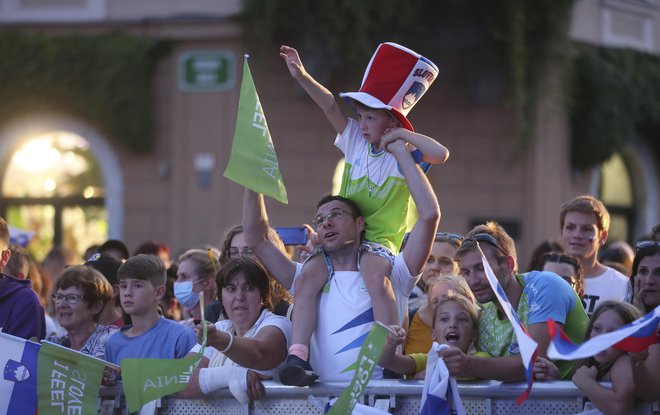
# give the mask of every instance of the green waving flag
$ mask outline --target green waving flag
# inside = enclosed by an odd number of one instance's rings
[[[271,137],[268,128],[266,120],[249,68],[246,55],[244,60],[243,73],[239,102],[238,113],[232,148],[229,163],[224,173],[225,177],[254,191],[266,195],[286,204],[288,200]]]
[[[44,341],[41,346],[38,358],[37,388],[38,392],[38,411],[40,415],[81,414],[96,414],[98,410],[98,397],[101,380],[106,362],[59,345]]]
[[[383,350],[387,336],[388,329],[379,322],[375,322],[372,327],[367,337],[364,341],[359,352],[357,360],[355,364],[355,373],[353,378],[349,385],[344,390],[339,398],[331,408],[327,415],[350,415],[359,399],[361,398],[367,385],[371,379],[374,370],[377,365]]]
[[[190,380],[190,376],[197,367],[202,357],[206,346],[207,332],[206,324],[202,324],[202,347],[199,353],[179,359],[133,358],[124,358],[121,362],[121,370],[123,382],[123,388],[129,412],[136,412],[147,403],[161,397],[181,391],[185,389]],[[205,321],[203,297],[200,292],[201,321]]]

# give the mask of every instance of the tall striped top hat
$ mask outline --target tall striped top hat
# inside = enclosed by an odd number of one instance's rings
[[[344,98],[350,98],[370,108],[389,110],[396,119],[402,123],[402,127],[414,132],[413,126],[406,117],[409,112],[430,86],[438,74],[438,67],[427,59],[415,52],[398,44],[387,42],[379,45],[368,65],[359,91],[338,94]]]

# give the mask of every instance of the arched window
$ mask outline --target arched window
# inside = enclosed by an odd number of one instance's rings
[[[53,245],[62,245],[81,255],[89,245],[103,242],[108,236],[107,214],[104,204],[105,192],[101,170],[96,160],[89,150],[89,143],[81,136],[65,131],[51,131],[22,141],[9,158],[3,173],[0,197],[0,215],[4,217],[15,227],[36,232],[35,240],[30,244],[30,249],[37,259],[42,258]]]

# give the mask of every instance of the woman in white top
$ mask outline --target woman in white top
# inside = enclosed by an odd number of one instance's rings
[[[206,350],[200,364],[191,377],[187,389],[179,394],[183,397],[199,397],[227,387],[239,401],[246,402],[250,399],[261,399],[264,395],[263,379],[271,379],[277,376],[277,368],[286,358],[291,327],[289,319],[271,313],[272,306],[269,276],[259,261],[252,257],[242,256],[231,260],[220,269],[217,276],[217,286],[223,307],[222,314],[226,319],[213,324],[207,323],[208,336]],[[201,341],[202,326],[197,324],[195,331]],[[202,346],[198,345],[190,351],[198,353]]]

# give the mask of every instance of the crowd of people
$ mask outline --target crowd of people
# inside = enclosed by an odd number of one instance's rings
[[[0,326],[3,332],[24,338],[46,339],[118,365],[123,358],[180,358],[199,351],[204,324],[208,334],[204,356],[181,397],[200,397],[226,387],[241,402],[265,397],[264,379],[276,379],[287,385],[308,386],[317,381],[350,381],[360,345],[375,320],[392,327],[374,378],[393,377],[423,378],[429,351],[434,342],[447,345],[439,353],[451,375],[459,379],[525,380],[525,373],[515,332],[489,282],[482,260],[484,256],[527,332],[539,345],[533,372],[536,380],[572,380],[603,413],[628,413],[638,400],[653,401],[660,397],[660,344],[634,354],[611,348],[583,361],[553,361],[546,356],[550,339],[547,319],[554,319],[574,343],[611,332],[660,306],[660,225],[632,248],[623,242],[607,245],[610,221],[607,209],[599,199],[584,194],[562,204],[557,222],[559,240],[542,243],[527,270],[520,267],[513,238],[496,222],[481,223],[463,234],[442,232],[437,196],[424,173],[431,164],[442,164],[448,156],[447,149],[414,131],[405,116],[421,95],[433,80],[434,66],[411,51],[390,45],[374,55],[368,71],[381,70],[380,54],[387,54],[387,63],[401,54],[416,58],[402,78],[413,78],[414,89],[399,88],[400,99],[383,96],[366,75],[360,92],[344,94],[357,105],[357,121],[344,116],[331,93],[307,74],[295,49],[282,47],[281,54],[289,70],[323,111],[338,133],[337,144],[348,157],[341,195],[325,196],[318,202],[307,245],[297,247],[308,255],[305,263],[295,262],[270,224],[262,195],[245,188],[242,224],[231,229],[216,247],[191,247],[172,262],[168,246],[155,240],[142,244],[131,256],[123,241],[111,240],[87,250],[85,263],[79,266],[62,247],[54,248],[39,267],[24,248],[10,245],[7,223],[0,217]],[[415,207],[416,222],[406,225],[406,205]]]

